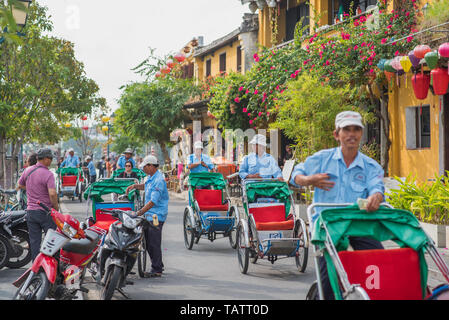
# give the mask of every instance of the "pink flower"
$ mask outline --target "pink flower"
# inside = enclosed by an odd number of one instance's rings
[[[259,112],[258,115],[259,117],[262,116],[262,112]]]
[[[384,37],[381,41],[381,44],[385,44],[387,41],[386,37],[385,39]]]
[[[397,56],[400,54],[399,51],[400,50],[397,50],[394,55]]]
[[[392,28],[392,25],[388,25],[387,28],[388,29]]]
[[[256,89],[255,88],[254,95],[257,95],[258,94],[258,90]]]
[[[239,90],[239,92],[243,90],[244,89],[243,86],[240,86],[238,90]]]
[[[245,114],[247,112],[247,108],[243,108],[242,110]]]
[[[248,88],[245,92],[247,95],[249,93],[249,89]]]
[[[253,120],[249,120],[249,124],[252,124],[253,122]]]
[[[409,36],[408,38],[407,36],[407,42],[411,42],[414,38],[413,36]]]
[[[249,118],[251,115],[251,113],[246,114],[248,115]]]
[[[255,62],[259,62],[260,58],[256,52],[253,57],[255,61]]]
[[[238,96],[237,97],[236,96],[234,100],[236,103],[240,103],[240,100]]]

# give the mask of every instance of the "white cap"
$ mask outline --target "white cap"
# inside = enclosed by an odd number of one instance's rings
[[[142,169],[148,164],[157,165],[158,163],[158,161],[156,157],[152,155],[149,155],[144,158],[142,163],[140,165],[140,169]]]
[[[194,144],[194,149],[203,149],[203,145],[201,141],[196,141]]]
[[[335,125],[336,129],[341,128],[342,128],[353,125],[358,126],[362,128],[364,128],[364,126],[362,122],[362,117],[359,112],[349,111],[344,111],[337,114],[335,121]]]
[[[250,142],[250,144],[258,144],[262,146],[266,147],[266,137],[264,135],[260,134],[256,134],[252,139]]]
[[[74,152],[74,150],[75,149],[71,148],[67,151],[70,152]]]
[[[124,152],[124,154],[128,153],[133,154],[133,150],[131,148],[127,148]]]
[[[88,161],[86,160],[91,160],[92,158],[90,156],[86,156],[85,160]]]

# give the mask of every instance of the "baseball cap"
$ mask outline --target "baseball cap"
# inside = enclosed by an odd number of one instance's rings
[[[203,145],[201,141],[196,141],[194,144],[194,149],[199,149],[197,148],[202,149],[203,149]]]
[[[133,154],[133,150],[131,148],[127,148],[124,152],[124,154],[128,153]]]
[[[260,134],[256,134],[252,139],[250,142],[250,144],[258,144],[266,147],[266,137],[264,135]]]
[[[143,169],[147,164],[158,165],[158,161],[156,157],[152,155],[149,155],[144,158],[142,163],[140,165],[140,169]]]
[[[364,126],[362,122],[362,117],[359,112],[349,111],[344,111],[337,114],[335,121],[335,125],[336,129],[341,128],[342,128],[353,125],[358,126],[362,128],[364,128]]]
[[[37,158],[40,160],[47,158],[53,158],[53,153],[51,149],[47,148],[42,148],[38,150],[37,154]]]

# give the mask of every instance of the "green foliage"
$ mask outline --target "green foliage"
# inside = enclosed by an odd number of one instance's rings
[[[424,15],[419,18],[420,27],[424,29],[433,26],[447,22],[449,22],[449,0],[434,0],[429,3]],[[442,36],[439,33],[438,36]]]
[[[424,222],[431,223],[442,224],[446,225],[449,224],[449,179],[447,176],[448,172],[446,172],[446,176],[435,176],[435,182],[431,183],[417,183],[416,178],[410,175],[403,181],[397,177],[394,178],[399,182],[399,189],[393,189],[385,195],[388,197],[387,201],[396,208],[408,210],[414,213],[417,218]]]

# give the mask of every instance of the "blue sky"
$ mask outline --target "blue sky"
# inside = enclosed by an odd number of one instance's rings
[[[100,94],[107,99],[109,105],[114,111],[118,106],[116,101],[120,96],[119,87],[132,81],[140,81],[140,77],[130,70],[146,58],[149,53],[149,47],[156,48],[156,55],[161,56],[179,51],[188,41],[195,37],[203,36],[205,45],[225,35],[240,26],[244,12],[249,12],[247,5],[242,5],[240,0],[129,0],[125,1],[115,0],[37,0],[40,4],[48,7],[48,12],[54,25],[53,35],[75,42],[76,57],[85,64],[87,76],[95,80],[100,87]]]

